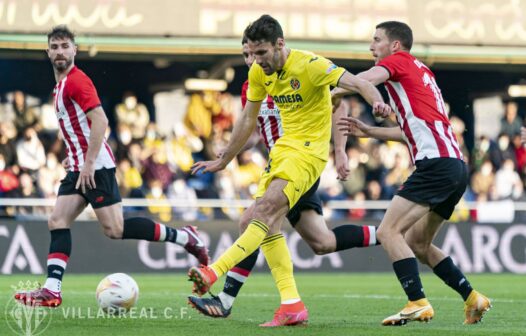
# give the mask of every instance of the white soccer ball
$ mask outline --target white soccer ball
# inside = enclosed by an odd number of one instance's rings
[[[139,288],[135,280],[127,274],[121,273],[116,273],[109,275],[102,279],[96,289],[96,297],[99,307],[105,312],[111,314],[123,314],[125,313],[136,304],[139,294]]]

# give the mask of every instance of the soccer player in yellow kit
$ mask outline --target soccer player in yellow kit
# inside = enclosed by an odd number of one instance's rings
[[[194,292],[199,295],[205,294],[216,280],[260,246],[264,254],[280,294],[281,304],[272,321],[262,324],[267,327],[303,324],[308,320],[308,313],[298,293],[293,275],[292,261],[284,238],[279,229],[286,214],[304,193],[308,191],[322,173],[329,155],[332,109],[330,87],[337,86],[358,92],[372,105],[374,114],[385,116],[391,112],[390,107],[384,103],[381,94],[372,84],[353,75],[324,58],[309,52],[286,48],[281,25],[269,15],[264,15],[246,28],[245,33],[250,51],[255,55],[256,60],[249,72],[249,89],[247,93],[248,101],[241,116],[235,124],[231,139],[221,158],[213,161],[198,162],[194,164],[192,172],[204,171],[215,172],[225,168],[241,149],[254,130],[261,102],[269,94],[280,109],[284,134],[276,143],[270,153],[267,167],[261,178],[256,195],[256,202],[253,218],[245,231],[223,255],[210,266],[192,267],[189,271],[189,278],[194,284]]]

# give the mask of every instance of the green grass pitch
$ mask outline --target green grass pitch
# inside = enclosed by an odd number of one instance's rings
[[[493,307],[480,325],[463,326],[463,302],[459,296],[431,274],[425,272],[423,279],[426,293],[435,310],[435,318],[429,323],[414,322],[402,327],[384,327],[379,324],[383,318],[396,312],[405,304],[406,299],[394,275],[389,273],[367,274],[320,274],[298,273],[296,277],[300,293],[309,310],[310,318],[308,327],[294,327],[271,329],[262,329],[257,325],[270,319],[279,303],[279,296],[270,275],[263,273],[252,275],[238,297],[231,316],[227,319],[212,319],[200,315],[186,304],[186,296],[190,294],[191,286],[182,272],[170,275],[131,274],[140,286],[140,297],[133,316],[114,318],[104,317],[98,313],[95,298],[95,288],[104,275],[66,275],[63,287],[64,301],[62,306],[51,311],[48,326],[40,335],[113,335],[205,335],[321,335],[424,335],[428,336],[463,335],[526,335],[526,279],[524,275],[501,274],[469,275],[472,285],[493,300]],[[15,335],[8,325],[13,290],[11,286],[23,280],[42,281],[43,276],[10,275],[0,277],[0,335]],[[221,280],[212,290],[219,291],[222,284]]]

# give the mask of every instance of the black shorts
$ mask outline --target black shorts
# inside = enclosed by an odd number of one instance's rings
[[[451,158],[434,158],[420,160],[416,162],[416,169],[399,189],[397,195],[416,203],[424,204],[428,204],[431,210],[445,219],[449,219],[456,205],[462,197],[466,189],[468,181],[468,173],[466,164],[462,160]]]
[[[86,193],[82,193],[81,188],[75,189],[80,172],[68,172],[65,178],[61,182],[60,187],[58,192],[58,196],[65,195],[70,195],[77,194],[83,197],[87,203],[91,204],[94,209],[100,208],[118,203],[122,201],[115,175],[115,168],[108,169],[106,168],[95,171],[95,177],[96,188],[92,189],[86,188]]]
[[[315,211],[320,215],[324,214],[323,213],[322,208],[322,203],[320,197],[318,196],[317,191],[320,182],[319,178],[313,185],[298,201],[294,206],[287,214],[287,218],[292,226],[294,227],[300,219],[302,211],[311,209]]]

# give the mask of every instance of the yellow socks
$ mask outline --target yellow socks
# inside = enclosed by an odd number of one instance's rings
[[[261,248],[264,254],[280,294],[282,304],[283,303],[293,303],[299,301],[300,297],[297,291],[295,280],[293,276],[293,266],[290,254],[284,237],[280,232],[264,239],[261,245]]]
[[[253,219],[248,226],[244,233],[235,241],[233,245],[224,252],[219,259],[210,266],[219,278],[257,249],[261,244],[268,232],[268,226],[260,221]]]

